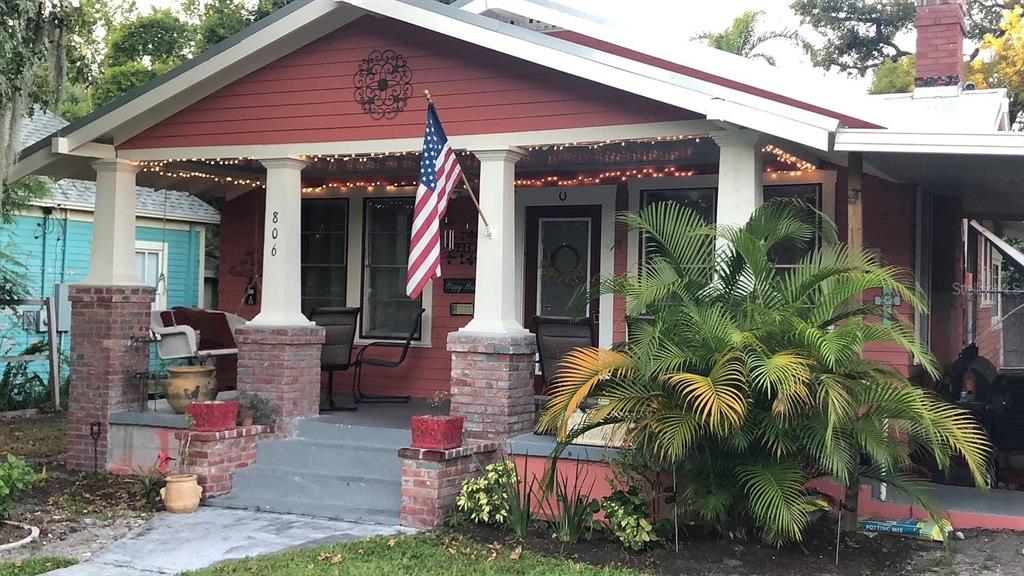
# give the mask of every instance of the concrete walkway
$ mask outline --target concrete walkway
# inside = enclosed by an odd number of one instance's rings
[[[411,532],[404,528],[319,519],[309,517],[207,507],[202,507],[196,513],[184,515],[161,513],[141,527],[81,564],[48,573],[59,576],[151,576],[197,569],[230,560],[279,552],[287,550],[355,540],[376,536]]]

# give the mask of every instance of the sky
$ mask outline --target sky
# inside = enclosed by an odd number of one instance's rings
[[[788,6],[792,0],[555,0],[572,7],[588,11],[609,22],[620,22],[623,27],[687,40],[702,31],[719,31],[728,27],[734,18],[746,10],[759,10],[765,13],[760,25],[762,30],[775,30],[787,28],[797,28],[812,42],[818,38],[813,30],[800,27],[799,19]],[[792,66],[813,69],[809,60],[802,50],[783,41],[775,41],[765,46],[765,51],[775,56],[780,66],[784,68]],[[852,82],[854,89],[866,91],[870,82],[870,78],[852,78],[837,72],[817,71],[823,75]],[[180,0],[136,0],[137,7],[144,11],[152,7],[162,8],[167,7],[174,8],[180,4]],[[909,35],[899,41],[906,48],[913,49],[913,37]],[[658,14],[657,18],[651,18],[651,14]]]

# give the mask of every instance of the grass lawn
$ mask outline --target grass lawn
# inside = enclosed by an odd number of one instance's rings
[[[74,559],[59,557],[39,557],[30,559],[11,562],[0,562],[0,576],[32,576],[73,565],[77,563]]]
[[[193,576],[319,576],[379,576],[383,575],[408,576],[640,576],[640,573],[630,570],[604,569],[586,566],[571,560],[542,556],[508,546],[495,547],[476,544],[464,539],[428,533],[419,535],[393,538],[383,537],[233,562],[189,574]]]

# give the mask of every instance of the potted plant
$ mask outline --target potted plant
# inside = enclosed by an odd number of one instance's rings
[[[213,400],[211,401],[198,401],[190,403],[187,409],[192,421],[192,429],[198,431],[208,431],[206,432],[228,430],[234,427],[238,416],[239,402],[234,400],[224,401]]]
[[[428,415],[421,415],[412,417],[412,444],[414,448],[445,450],[456,448],[462,445],[464,422],[464,417],[442,414],[442,407],[449,402],[450,396],[447,392],[437,391],[427,404],[433,409],[433,413]]]
[[[179,445],[179,454],[176,473],[165,476],[165,486],[159,490],[166,510],[173,513],[190,513],[195,511],[199,505],[203,490],[198,484],[197,475],[187,471],[191,436],[189,432],[181,441]]]
[[[277,415],[277,408],[267,400],[261,397],[257,394],[247,394],[240,399],[238,416],[239,424],[243,426],[249,426],[253,425],[268,426],[275,424]]]

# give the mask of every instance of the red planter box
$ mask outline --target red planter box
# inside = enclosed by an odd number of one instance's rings
[[[463,416],[440,416],[424,415],[412,417],[412,447],[424,449],[445,450],[456,448],[462,446],[464,420]]]
[[[191,402],[188,406],[188,412],[193,420],[192,429],[196,431],[213,432],[227,430],[235,428],[239,406],[237,401],[226,401]]]

